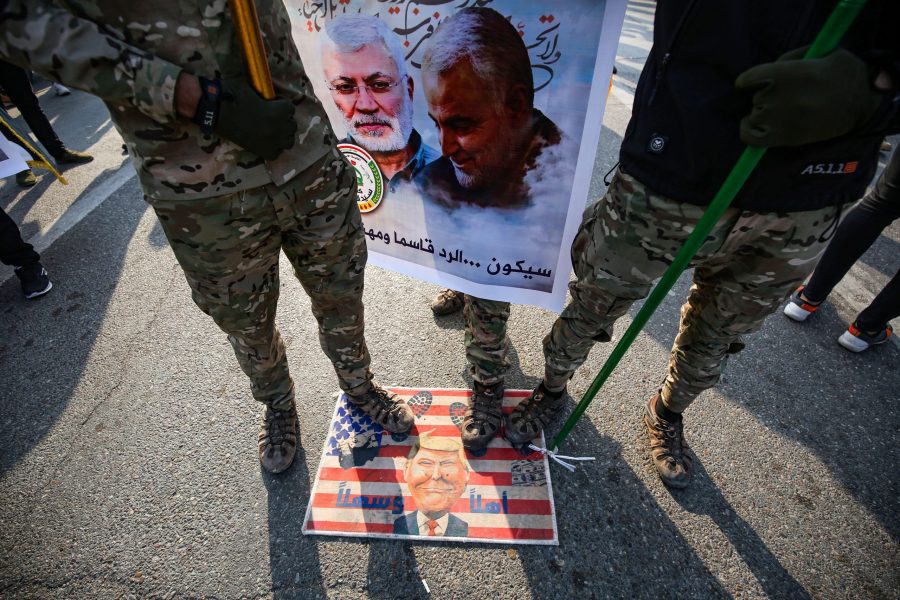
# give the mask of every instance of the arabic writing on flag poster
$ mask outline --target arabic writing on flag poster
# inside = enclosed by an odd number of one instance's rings
[[[569,249],[585,205],[615,51],[624,15],[625,0],[571,0],[555,3],[532,0],[288,0],[294,34],[306,71],[340,141],[340,148],[357,172],[359,199],[371,263],[484,298],[532,304],[558,310],[562,306],[571,267]]]
[[[336,405],[304,521],[303,533],[322,535],[527,544],[558,544],[558,538],[547,458],[539,453],[523,454],[498,435],[480,456],[463,450],[459,432],[471,391],[467,390],[393,388],[393,392],[407,400],[416,416],[416,424],[409,434],[389,434],[340,395]],[[503,407],[506,413],[531,393],[526,390],[506,390]]]

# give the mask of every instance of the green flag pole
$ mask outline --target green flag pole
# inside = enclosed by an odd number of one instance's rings
[[[743,186],[766,152],[766,148],[746,147],[707,209],[688,238],[647,299],[553,442],[551,449],[555,453],[614,370],[623,356],[686,268],[706,238]],[[846,32],[865,5],[866,0],[841,0],[837,5],[805,54],[804,59],[820,58],[835,50]]]

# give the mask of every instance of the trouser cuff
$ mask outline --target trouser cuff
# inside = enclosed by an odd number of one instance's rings
[[[265,402],[272,409],[281,411],[288,410],[295,404],[295,397],[293,385],[292,384],[290,391],[274,400]]]
[[[561,372],[545,367],[545,374],[543,380],[544,388],[552,393],[560,392],[566,388],[568,381],[572,378],[572,373],[568,372]]]
[[[663,406],[668,410],[673,413],[679,414],[683,413],[696,397],[696,394],[682,393],[674,389],[666,382],[661,389],[659,393]]]
[[[366,369],[363,375],[359,377],[340,378],[340,386],[343,391],[352,396],[359,396],[364,394],[374,387],[372,381],[374,375],[370,370]]]

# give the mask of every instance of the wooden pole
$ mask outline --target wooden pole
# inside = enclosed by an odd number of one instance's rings
[[[230,7],[236,32],[240,43],[251,85],[264,99],[271,100],[275,98],[275,93],[262,39],[257,12],[253,0],[229,0]]]

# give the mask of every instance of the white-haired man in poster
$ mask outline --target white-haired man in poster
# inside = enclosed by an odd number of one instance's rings
[[[414,83],[408,72],[400,39],[380,18],[370,15],[353,14],[341,16],[327,23],[319,38],[319,53],[327,85],[347,132],[347,141],[363,148],[373,157],[385,180],[385,193],[396,191],[397,187],[412,180],[425,166],[440,156],[439,152],[423,143],[421,136],[413,127],[413,107]]]

